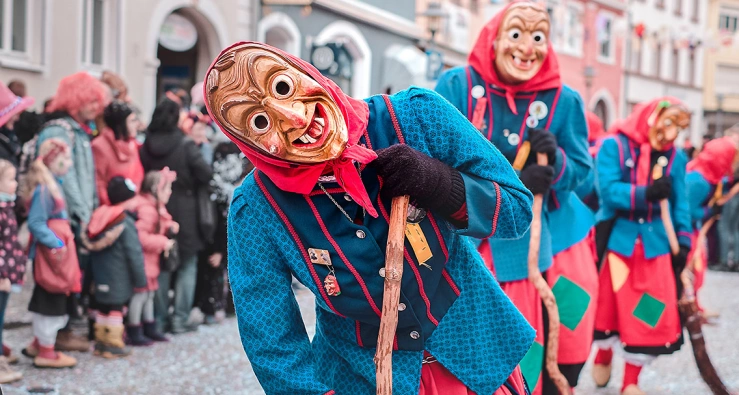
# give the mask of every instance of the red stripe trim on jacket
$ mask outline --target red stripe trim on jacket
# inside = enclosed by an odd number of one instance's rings
[[[447,282],[450,286],[455,294],[459,296],[461,292],[457,286],[452,279],[446,268],[444,268],[442,272],[442,275]]]
[[[500,188],[499,183],[493,182],[495,188],[496,196],[496,204],[493,218],[492,222],[492,226],[491,233],[486,237],[488,238],[492,237],[495,233],[497,229],[497,224],[499,216],[501,205],[501,201]]]
[[[468,84],[468,106],[467,117],[470,122],[472,121],[473,112],[472,111],[472,100],[473,98],[471,92],[473,87],[472,84],[471,70],[471,66],[468,66],[466,69],[467,80]]]
[[[564,150],[560,147],[558,147],[562,154],[563,159],[563,163],[560,171],[556,178],[552,181],[553,184],[558,182],[562,177],[565,171],[567,163],[567,156]]]
[[[338,187],[336,188],[328,188],[327,187],[326,192],[330,194],[334,194],[345,193],[345,189]],[[311,196],[324,195],[324,194],[323,190],[319,189],[320,190],[315,190],[311,192],[310,192],[309,196]]]
[[[428,216],[431,224],[434,230],[443,252],[445,256],[445,261],[448,261],[449,257],[449,253],[444,239],[443,239],[436,221],[431,212],[428,212]]]
[[[306,201],[309,205],[319,225],[325,236],[334,248],[339,256],[344,262],[359,284],[367,300],[372,308],[378,316],[381,316],[381,312],[372,298],[366,285],[366,284],[361,276],[345,255],[335,240],[328,231],[315,205],[309,197],[304,195]]]
[[[270,204],[286,226],[289,233],[297,245],[312,276],[323,299],[327,305],[334,313],[343,318],[345,318],[345,316],[338,312],[330,301],[321,281],[311,262],[306,250],[296,231],[287,218],[285,214],[279,207],[274,199],[264,185],[261,179],[258,170],[254,174],[255,181]]]
[[[549,130],[551,124],[554,118],[557,107],[558,101],[560,97],[562,89],[561,85],[557,90],[551,108],[549,112],[549,118],[546,125],[545,129]]]
[[[359,321],[355,321],[355,330],[357,342],[360,347],[363,347],[363,342],[361,338],[360,322]]]
[[[487,135],[488,140],[491,140],[494,129],[493,124],[494,126],[493,120],[494,122],[493,102],[490,96],[490,89],[486,88],[486,95],[488,103],[489,113],[489,122],[487,126],[488,128],[488,137]]]
[[[674,159],[676,155],[677,150],[673,148],[671,156],[669,160],[668,165],[665,172],[665,175],[669,176],[671,172],[672,167],[674,163]]]
[[[394,108],[388,95],[383,95],[383,98],[386,104],[388,110],[397,136],[400,144],[405,144],[405,141],[402,132],[401,128],[395,113]]]

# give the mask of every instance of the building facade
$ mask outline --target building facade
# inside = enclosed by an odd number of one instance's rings
[[[222,48],[238,40],[255,39],[257,0],[0,0],[2,18],[0,37],[0,80],[7,82],[16,78],[26,83],[29,95],[36,97],[38,109],[45,99],[52,96],[60,79],[81,69],[98,76],[105,70],[116,72],[127,81],[132,99],[148,117],[163,89],[174,86],[179,86],[189,90],[195,82],[202,80],[206,69]]]
[[[720,136],[725,129],[739,122],[739,41],[737,37],[739,14],[739,0],[709,0],[708,4],[707,17],[707,32],[710,36],[711,47],[707,49],[705,56],[704,85],[703,105],[707,134],[711,136]]]
[[[694,145],[699,144],[705,129],[703,118],[703,72],[704,42],[708,9],[706,0],[630,0],[628,11],[626,30],[627,40],[622,101],[624,115],[630,112],[635,104],[665,95],[674,96],[686,103],[693,112],[693,117],[690,133],[680,137],[680,139],[689,137]]]

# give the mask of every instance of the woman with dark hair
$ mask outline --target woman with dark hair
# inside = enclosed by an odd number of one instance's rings
[[[141,185],[144,176],[144,172],[139,157],[138,148],[135,137],[138,132],[139,121],[137,115],[127,103],[120,101],[114,101],[104,109],[103,116],[106,126],[101,135],[92,142],[92,148],[95,166],[96,184],[98,196],[101,204],[106,205],[110,203],[107,193],[107,186],[110,179],[119,176],[133,181],[138,189]]]
[[[169,322],[172,333],[181,333],[195,329],[186,325],[193,305],[197,273],[197,256],[204,246],[204,241],[199,229],[198,212],[197,189],[209,183],[212,176],[212,169],[205,161],[194,141],[186,136],[178,127],[180,112],[180,105],[168,98],[164,98],[155,109],[147,133],[147,138],[140,150],[141,161],[145,171],[160,170],[166,167],[176,172],[177,178],[172,187],[172,195],[166,209],[172,216],[174,221],[180,223],[180,230],[177,236],[181,264],[174,273],[162,272],[158,278],[160,286],[155,298],[155,312],[159,330],[164,329],[165,323]],[[173,317],[169,321],[168,316],[170,278],[175,274],[175,296]]]

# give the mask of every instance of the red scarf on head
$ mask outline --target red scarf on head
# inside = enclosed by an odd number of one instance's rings
[[[732,174],[732,167],[734,159],[737,153],[737,146],[732,137],[727,136],[721,138],[712,140],[707,142],[697,157],[688,163],[687,168],[688,171],[695,171],[699,173],[711,184],[715,185],[719,184],[723,177]]]
[[[495,68],[495,52],[494,45],[504,17],[508,10],[513,4],[524,2],[537,4],[530,1],[522,0],[515,0],[507,5],[493,17],[493,19],[484,26],[468,58],[468,62],[481,76],[486,83],[494,85],[504,90],[510,110],[518,115],[514,98],[518,92],[536,92],[561,87],[561,83],[557,57],[551,45],[551,40],[548,40],[548,53],[539,72],[531,79],[518,85],[509,85],[501,80]]]
[[[321,175],[331,172],[335,175],[337,183],[361,206],[373,217],[378,217],[377,212],[373,206],[353,161],[363,164],[371,163],[377,156],[374,152],[357,144],[366,129],[369,116],[369,109],[366,102],[354,99],[343,93],[335,83],[321,74],[315,67],[303,60],[278,49],[260,43],[250,42],[239,42],[223,50],[217,59],[226,52],[237,46],[249,44],[268,50],[290,60],[302,71],[321,85],[330,95],[344,117],[348,132],[348,144],[338,159],[316,164],[305,164],[290,162],[274,157],[237,139],[213,118],[221,129],[240,149],[256,168],[265,173],[275,185],[283,191],[304,194],[310,193]],[[208,112],[214,114],[207,99],[205,100]],[[214,65],[215,61],[206,73],[206,79]],[[204,84],[204,97],[208,96]]]
[[[615,122],[608,133],[619,133],[626,136],[630,140],[639,145],[640,149],[640,153],[637,166],[637,185],[643,186],[647,185],[651,172],[650,168],[652,147],[649,141],[649,119],[661,102],[666,101],[673,105],[685,106],[679,99],[672,97],[662,97],[636,105],[633,112],[625,119]]]
[[[594,113],[590,111],[586,111],[586,120],[588,131],[588,142],[592,144],[589,150],[592,157],[596,156],[599,150],[601,143],[601,139],[607,136],[607,135],[604,129],[603,124],[599,117]]]

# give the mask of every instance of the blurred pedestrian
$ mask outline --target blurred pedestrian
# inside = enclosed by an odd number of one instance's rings
[[[95,186],[95,169],[91,143],[95,118],[101,114],[108,101],[108,90],[99,80],[84,72],[79,72],[63,78],[60,82],[50,107],[49,120],[38,136],[37,147],[50,138],[57,138],[64,142],[71,152],[73,164],[68,173],[63,176],[61,186],[66,200],[70,223],[77,240],[79,264],[84,273],[88,273],[89,253],[82,248],[79,238],[85,224],[89,223],[92,212],[99,204]],[[90,345],[87,340],[74,334],[68,327],[59,332],[57,348],[64,351],[88,350]],[[70,298],[69,312],[73,318],[79,318],[78,298]],[[85,274],[84,284],[88,286],[90,279],[89,274]],[[83,285],[82,290],[87,293],[88,287]]]
[[[119,75],[107,70],[102,73],[101,80],[104,84],[110,87],[113,99],[127,103],[131,103],[131,99],[128,95],[128,88],[125,82]]]
[[[107,126],[101,133],[100,137],[95,139],[92,143],[92,149],[95,167],[97,193],[101,205],[110,203],[107,194],[107,185],[109,180],[116,176],[120,176],[130,180],[135,184],[137,189],[140,188],[144,173],[139,157],[138,146],[135,139],[140,123],[136,114],[128,104],[117,100],[110,103],[104,110],[104,119]]]
[[[176,172],[177,178],[172,187],[172,195],[167,207],[175,222],[179,223],[180,230],[177,236],[181,264],[175,273],[162,272],[159,277],[159,287],[155,302],[158,325],[163,328],[168,316],[170,276],[174,275],[175,302],[174,315],[171,319],[170,325],[172,333],[182,333],[196,329],[188,324],[189,315],[193,305],[197,273],[197,255],[204,245],[199,226],[197,189],[202,186],[207,186],[212,176],[212,170],[203,157],[194,141],[186,137],[178,127],[180,112],[180,105],[170,99],[164,98],[155,109],[147,132],[148,136],[140,151],[141,160],[145,171],[160,170],[166,167]]]
[[[227,255],[227,220],[230,203],[234,190],[253,167],[243,156],[238,148],[233,142],[227,140],[216,146],[213,164],[213,179],[211,183],[216,199],[217,226],[213,239],[200,254],[198,270],[198,282],[197,305],[205,316],[204,321],[207,325],[221,321],[224,316],[229,293],[226,281]]]
[[[137,216],[136,225],[143,250],[147,285],[136,290],[129,304],[128,323],[129,338],[134,345],[143,344],[152,341],[169,341],[164,335],[157,330],[154,313],[154,302],[155,294],[159,287],[158,279],[161,272],[160,268],[162,255],[168,256],[176,245],[174,238],[179,231],[179,225],[172,220],[172,216],[167,211],[166,206],[172,194],[172,184],[176,178],[176,174],[165,167],[164,169],[147,173],[138,196],[131,201],[131,206],[135,208]]]
[[[3,346],[3,354],[0,358],[0,385],[21,379],[22,373],[10,369],[9,364],[17,361],[17,357],[11,354],[11,350],[4,345],[2,335],[5,312],[10,294],[12,288],[18,290],[24,279],[27,258],[18,241],[18,226],[15,213],[15,201],[17,189],[16,170],[12,163],[0,158],[0,342]]]
[[[20,119],[21,113],[34,103],[34,99],[29,97],[22,97],[17,95],[13,92],[0,81],[0,115],[0,145],[0,159],[4,159],[12,163],[14,167],[18,167],[22,148],[21,143],[15,131],[16,122]]]
[[[33,342],[22,351],[24,355],[34,358],[33,364],[37,367],[59,368],[76,366],[76,359],[54,350],[58,332],[68,323],[67,301],[72,293],[80,291],[80,275],[74,239],[70,225],[64,196],[60,184],[73,165],[70,150],[67,143],[57,138],[48,138],[39,146],[39,154],[29,170],[28,175],[32,193],[28,223],[33,239],[30,249],[29,258],[33,260],[35,284],[28,310],[33,313]]]
[[[24,82],[20,80],[13,80],[9,82],[7,86],[13,93],[15,95],[22,98],[26,96],[27,94],[27,90],[26,86]]]
[[[107,183],[107,193],[110,201],[110,205],[102,205],[94,211],[87,232],[91,254],[91,270],[93,274],[95,307],[97,311],[95,322],[95,347],[94,354],[106,358],[115,358],[129,355],[130,351],[125,345],[124,338],[123,309],[134,294],[134,289],[144,287],[146,283],[143,254],[135,222],[135,214],[127,208],[127,202],[136,196],[136,186],[132,181],[116,175]]]

